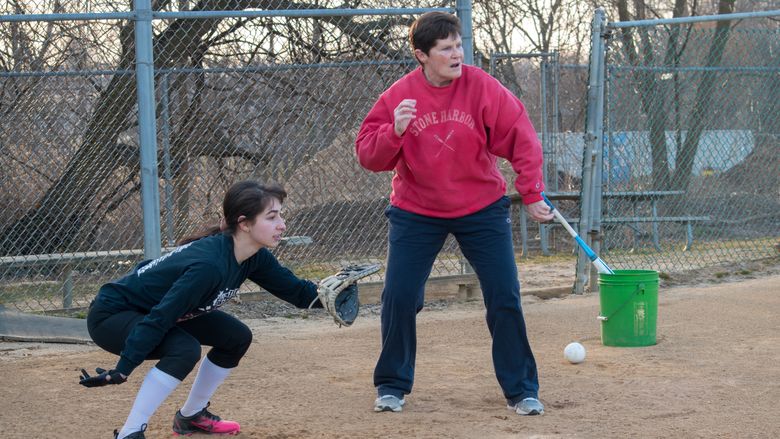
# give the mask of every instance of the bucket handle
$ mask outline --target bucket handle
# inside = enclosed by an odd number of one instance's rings
[[[645,290],[645,283],[640,283],[632,293],[626,301],[625,301],[616,309],[608,316],[601,315],[597,316],[597,320],[602,321],[607,321],[623,308],[626,304],[632,300],[634,295],[639,291],[643,294]]]

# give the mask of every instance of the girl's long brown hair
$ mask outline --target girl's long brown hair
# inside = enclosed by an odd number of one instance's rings
[[[246,180],[235,183],[227,190],[223,202],[223,221],[219,224],[209,226],[199,232],[185,237],[179,240],[177,245],[182,245],[202,238],[220,233],[234,234],[238,225],[238,219],[243,216],[245,221],[252,221],[259,214],[268,208],[274,198],[282,204],[287,195],[286,191],[281,186],[274,184],[265,185],[253,180]]]

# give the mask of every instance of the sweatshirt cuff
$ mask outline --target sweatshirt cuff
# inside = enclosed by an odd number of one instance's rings
[[[389,123],[385,129],[385,136],[388,140],[393,146],[400,147],[401,141],[404,136],[397,136],[395,132],[394,125],[393,123]]]
[[[131,363],[132,362],[124,357],[125,356],[121,356],[117,364],[114,369],[119,372],[126,376],[130,376],[131,372],[138,366]]]
[[[309,298],[305,301],[304,306],[297,306],[300,308],[310,307],[311,308],[324,308],[323,304],[319,298],[316,283],[315,287],[312,293],[309,294]]]
[[[524,205],[528,205],[543,200],[543,198],[540,193],[532,193],[528,194],[522,195],[522,200]]]

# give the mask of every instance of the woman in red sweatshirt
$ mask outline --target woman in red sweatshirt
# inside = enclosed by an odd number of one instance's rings
[[[362,123],[356,141],[356,152],[360,165],[373,172],[393,171],[391,205],[386,212],[389,222],[389,247],[381,315],[382,349],[374,373],[374,381],[378,394],[374,410],[400,412],[413,385],[416,348],[416,315],[424,305],[424,286],[436,257],[449,234],[454,235],[461,249],[478,276],[487,311],[486,319],[493,341],[492,349],[495,372],[510,409],[522,415],[543,414],[544,408],[538,397],[538,378],[536,364],[526,333],[520,298],[520,288],[512,243],[510,203],[506,195],[506,183],[497,166],[498,157],[508,159],[517,175],[514,183],[531,219],[548,222],[553,217],[542,198],[542,151],[538,138],[522,103],[493,77],[477,68],[464,64],[459,18],[447,13],[432,12],[423,15],[411,25],[410,42],[420,67],[400,79],[381,95]]]

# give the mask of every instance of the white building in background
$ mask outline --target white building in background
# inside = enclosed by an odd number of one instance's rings
[[[610,182],[619,183],[638,178],[651,175],[652,163],[649,135],[648,131],[622,131],[612,133],[605,138],[604,147],[605,163],[604,176],[610,178]],[[692,170],[694,175],[710,172],[719,173],[728,170],[745,159],[754,148],[754,140],[752,130],[706,130],[701,135]],[[584,136],[582,132],[552,133],[555,152],[545,151],[545,160],[554,160],[559,172],[574,176],[581,176],[582,155],[584,144]],[[667,158],[670,166],[674,170],[678,144],[678,134],[673,131],[666,131]],[[684,144],[686,132],[679,132],[679,142]]]

